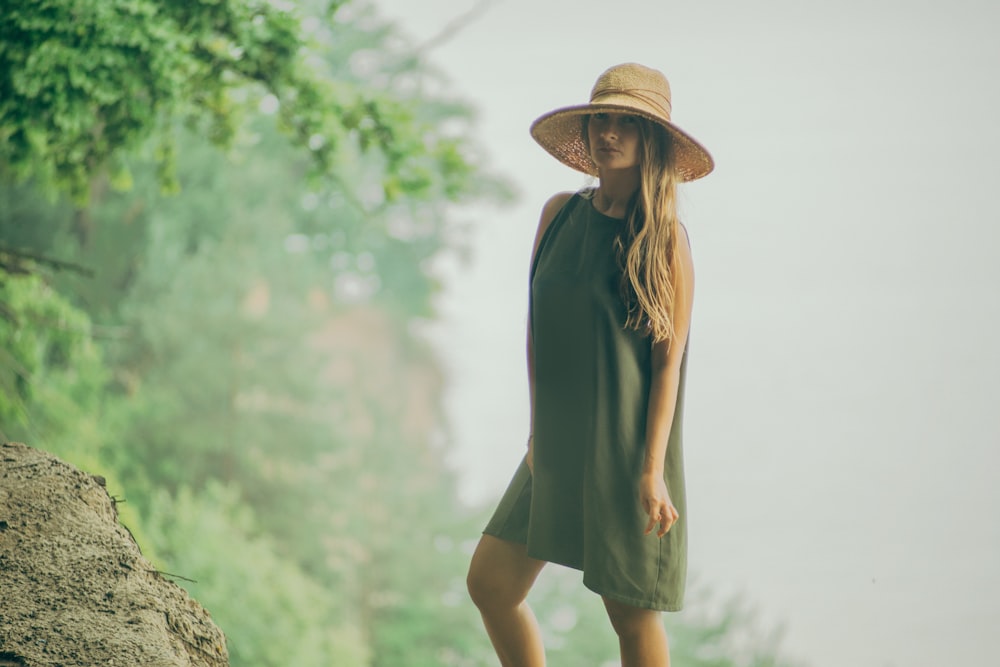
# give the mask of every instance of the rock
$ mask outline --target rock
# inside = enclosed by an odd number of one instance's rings
[[[107,665],[165,667],[219,667],[229,665],[225,637],[206,611],[182,589],[159,574],[143,556],[129,532],[117,520],[117,510],[100,477],[88,475],[50,455],[18,443],[0,444],[0,666],[36,667]]]

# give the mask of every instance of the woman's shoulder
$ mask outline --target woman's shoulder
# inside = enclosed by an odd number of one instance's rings
[[[577,193],[575,192],[564,191],[553,194],[546,202],[543,208],[541,219],[543,223],[551,221],[555,216]]]
[[[539,245],[547,230],[558,214],[577,193],[571,192],[558,192],[549,198],[543,207],[535,237],[532,258],[537,253]]]
[[[543,207],[539,223],[539,227],[542,231],[554,220],[557,215],[572,199],[576,193],[572,192],[558,192],[548,199]]]

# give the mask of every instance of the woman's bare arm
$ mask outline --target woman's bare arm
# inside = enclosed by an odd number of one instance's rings
[[[674,333],[671,340],[654,343],[652,350],[652,374],[647,416],[646,445],[639,491],[640,502],[650,518],[646,530],[647,534],[659,523],[657,533],[661,538],[679,517],[670,499],[663,477],[665,457],[676,405],[680,376],[680,369],[690,326],[694,287],[694,270],[686,230],[678,224],[679,236],[675,244],[674,271]]]

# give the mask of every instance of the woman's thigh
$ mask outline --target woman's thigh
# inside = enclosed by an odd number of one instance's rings
[[[658,611],[637,607],[601,596],[613,628],[619,636],[641,633],[651,628],[662,630],[662,613]]]
[[[522,603],[546,562],[527,556],[526,545],[508,541],[483,534],[471,560],[468,576],[468,587],[473,600],[478,606],[491,605],[515,606]]]

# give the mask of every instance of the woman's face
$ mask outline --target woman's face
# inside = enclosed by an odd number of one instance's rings
[[[637,117],[628,114],[609,112],[591,114],[587,126],[587,136],[592,160],[602,170],[618,170],[638,167],[640,135]]]

